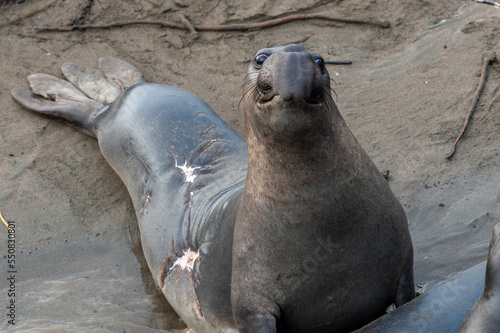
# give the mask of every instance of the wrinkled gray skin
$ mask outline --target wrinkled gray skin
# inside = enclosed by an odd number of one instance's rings
[[[413,268],[413,251],[404,211],[379,172],[347,127],[331,97],[328,73],[320,56],[295,45],[260,50],[249,69],[243,100],[247,143],[224,123],[204,101],[188,92],[169,86],[142,83],[141,73],[130,65],[111,58],[100,59],[100,70],[90,70],[74,65],[65,65],[62,73],[86,95],[67,82],[39,74],[29,77],[34,94],[26,90],[15,90],[11,93],[20,103],[33,110],[65,120],[98,140],[103,155],[125,183],[132,198],[139,224],[143,249],[150,269],[169,302],[189,327],[199,332],[279,332],[344,332],[360,327],[380,316],[390,304],[402,305],[414,297]],[[111,105],[104,105],[121,94]]]

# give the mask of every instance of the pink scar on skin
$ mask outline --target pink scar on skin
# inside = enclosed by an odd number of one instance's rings
[[[183,251],[184,255],[183,256],[176,259],[176,260],[170,269],[171,271],[174,267],[178,266],[182,269],[180,270],[186,269],[186,268],[191,271],[194,266],[195,259],[196,260],[199,256],[199,251],[194,252],[189,249],[187,251]]]

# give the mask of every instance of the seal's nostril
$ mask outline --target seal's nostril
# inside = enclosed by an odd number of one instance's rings
[[[272,89],[272,86],[266,82],[264,81],[259,80],[257,83],[257,86],[260,92],[264,94],[265,94],[269,93]]]

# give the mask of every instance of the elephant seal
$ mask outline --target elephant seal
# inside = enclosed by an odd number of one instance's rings
[[[489,333],[500,332],[500,222],[494,226],[493,235],[490,245],[486,268],[485,284],[484,289],[479,299],[470,312],[460,329],[459,333],[465,333],[480,332]]]
[[[112,58],[101,58],[98,71],[74,65],[63,65],[63,74],[80,89],[67,82],[40,73],[29,77],[33,92],[21,89],[12,91],[14,98],[28,108],[66,121],[97,139],[103,155],[124,182],[132,198],[139,225],[144,254],[156,282],[174,309],[188,326],[199,332],[304,332],[343,332],[358,328],[382,315],[390,304],[401,305],[414,298],[413,250],[405,213],[383,177],[358,143],[342,118],[331,96],[329,76],[321,56],[294,45],[259,50],[250,66],[244,87],[243,101],[245,117],[246,143],[199,97],[178,88],[163,85],[143,83],[141,73],[131,65]]]
[[[498,316],[500,312],[500,279],[499,275],[500,269],[500,223],[497,223],[493,232],[487,261],[478,264],[434,286],[412,301],[399,308],[372,322],[356,332],[363,333],[436,332],[458,332],[462,333],[477,332],[500,332],[500,320]],[[486,279],[484,278],[486,270]]]
[[[326,332],[351,330],[382,315],[387,307],[393,303],[400,306],[414,297],[413,270],[413,251],[405,213],[381,174],[358,143],[342,118],[330,94],[330,80],[322,58],[317,54],[305,51],[296,45],[260,50],[249,68],[244,97],[246,138],[248,153],[248,172],[235,226],[231,295],[234,317],[239,328],[246,332],[273,332],[278,327],[278,331],[297,332]]]

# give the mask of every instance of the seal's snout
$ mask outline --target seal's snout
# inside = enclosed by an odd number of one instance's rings
[[[304,52],[284,52],[281,54],[277,54],[277,57],[275,67],[272,73],[272,86],[275,94],[281,96],[282,99],[286,101],[299,101],[310,97],[315,84],[316,74],[315,68],[316,66],[315,62],[309,54]]]
[[[298,45],[289,45],[279,49],[275,52],[271,54],[264,52],[258,54],[254,61],[255,69],[259,70],[257,81],[257,87],[260,93],[262,103],[268,101],[274,98],[274,96],[280,96],[283,101],[305,101],[312,104],[318,103],[323,92],[325,78],[322,76],[328,76],[321,57],[315,56]]]

